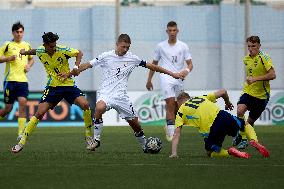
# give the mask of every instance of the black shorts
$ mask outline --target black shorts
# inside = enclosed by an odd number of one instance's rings
[[[237,104],[244,104],[246,105],[249,112],[249,117],[254,120],[257,120],[265,109],[267,104],[269,100],[270,99],[260,99],[249,95],[245,93],[240,97],[240,98]]]
[[[75,86],[60,86],[56,87],[48,87],[44,90],[40,103],[45,102],[57,104],[63,99],[65,99],[70,105],[73,104],[75,99],[80,96],[84,96],[83,92],[78,88]]]
[[[28,86],[28,82],[24,82],[10,81],[4,81],[4,85],[3,90],[4,88],[4,102],[7,104],[12,104],[16,101],[18,97],[23,97],[27,99],[29,91]]]
[[[205,149],[208,151],[214,151],[218,152],[220,151],[226,135],[235,137],[238,134],[239,130],[244,130],[244,127],[245,123],[243,119],[238,118],[223,110],[221,110],[218,114],[213,123],[210,129],[210,132],[208,137],[204,139],[205,143]]]

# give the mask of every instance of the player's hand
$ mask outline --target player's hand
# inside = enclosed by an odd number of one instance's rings
[[[25,73],[29,72],[31,67],[30,66],[29,64],[26,64],[24,71]]]
[[[16,55],[11,55],[13,56],[9,56],[7,59],[7,62],[16,60],[17,55],[16,57]]]
[[[146,86],[146,87],[148,91],[152,91],[153,89],[153,85],[151,81],[147,81]]]
[[[230,101],[226,103],[225,106],[225,110],[233,110],[234,107],[232,103]]]
[[[257,81],[251,76],[248,76],[246,80],[246,81],[249,85]]]
[[[181,76],[183,76],[184,79],[189,73],[190,72],[185,69],[183,70],[180,72],[179,72]]]
[[[73,68],[72,73],[74,76],[78,76],[80,74],[80,70],[75,68]]]
[[[172,73],[172,75],[171,76],[176,79],[184,79],[184,77],[180,72],[178,73]]]
[[[171,158],[178,158],[180,157],[176,154],[172,154],[168,157]]]
[[[70,72],[66,73],[63,72],[56,75],[62,79],[62,81],[63,81],[70,77],[71,77],[71,73]]]

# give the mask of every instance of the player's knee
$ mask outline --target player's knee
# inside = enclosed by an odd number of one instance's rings
[[[90,108],[89,104],[86,102],[81,104],[81,108],[84,110],[89,110]]]
[[[212,151],[206,151],[208,157],[211,157]]]

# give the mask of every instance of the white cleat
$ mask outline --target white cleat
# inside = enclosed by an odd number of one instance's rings
[[[17,144],[13,147],[12,147],[11,151],[14,153],[18,153],[23,149],[23,145],[19,143],[20,144]]]
[[[95,149],[98,145],[98,143],[91,137],[85,137],[86,145],[87,145],[86,149],[91,151],[95,151]]]

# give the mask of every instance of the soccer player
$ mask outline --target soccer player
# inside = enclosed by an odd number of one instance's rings
[[[128,51],[130,47],[131,41],[130,36],[126,34],[122,34],[118,37],[115,50],[108,51],[103,53],[96,58],[85,64],[81,64],[79,68],[79,72],[75,69],[72,74],[75,75],[84,70],[97,66],[100,66],[102,69],[103,76],[101,85],[97,93],[98,95],[94,117],[94,138],[98,148],[100,145],[102,128],[103,126],[103,122],[102,115],[107,111],[113,108],[119,113],[120,117],[126,120],[134,131],[134,134],[142,148],[143,152],[147,152],[147,149],[145,148],[146,140],[142,129],[138,121],[137,113],[134,109],[132,104],[127,94],[127,83],[129,76],[136,67],[140,66],[145,67],[149,69],[169,75],[176,78],[182,78],[181,73],[174,73],[165,69],[154,64],[150,64],[142,60],[137,56]]]
[[[205,149],[209,157],[229,157],[230,155],[241,158],[249,158],[250,156],[248,153],[239,151],[236,148],[232,147],[227,150],[222,148],[222,144],[224,140],[226,135],[235,137],[239,131],[239,130],[246,131],[248,134],[250,140],[250,144],[254,147],[265,157],[269,157],[269,153],[265,147],[258,142],[256,134],[253,128],[249,123],[245,124],[244,120],[236,117],[225,111],[220,109],[215,103],[217,99],[221,97],[225,102],[225,109],[232,110],[233,106],[229,99],[229,97],[226,90],[219,90],[213,93],[210,93],[206,96],[190,97],[187,93],[183,92],[178,96],[177,101],[179,109],[176,116],[176,127],[173,138],[172,143],[172,153],[170,156],[170,158],[178,157],[177,152],[177,148],[181,134],[181,130],[183,126],[190,126],[198,128],[200,133],[204,138],[205,145]]]
[[[177,39],[177,35],[179,31],[176,22],[170,21],[167,25],[167,29],[168,39],[159,43],[156,48],[155,51],[154,59],[152,63],[156,65],[160,62],[160,66],[173,72],[181,72],[185,78],[193,69],[192,58],[188,48],[187,44]],[[168,141],[171,141],[173,136],[174,131],[175,119],[175,115],[177,111],[177,106],[176,97],[184,90],[183,85],[183,79],[176,79],[164,74],[160,74],[160,84],[161,88],[166,104],[166,124],[165,128],[166,132],[166,137]],[[147,90],[153,90],[152,78],[155,72],[150,69],[146,85]]]
[[[4,74],[4,84],[3,88],[4,94],[4,101],[5,105],[4,109],[0,109],[0,120],[5,119],[6,115],[10,113],[13,107],[14,102],[17,100],[19,105],[18,112],[18,135],[17,137],[18,141],[21,137],[26,123],[26,113],[27,99],[29,91],[28,86],[28,80],[26,75],[29,71],[31,67],[34,63],[33,57],[31,56],[19,57],[19,53],[21,49],[30,50],[31,48],[28,42],[23,41],[24,31],[24,26],[19,22],[12,24],[12,30],[13,40],[5,42],[0,48],[0,63],[6,62],[6,66]]]
[[[19,51],[21,55],[37,55],[40,60],[43,64],[47,75],[47,85],[44,91],[39,104],[38,109],[34,116],[30,120],[27,125],[24,131],[24,134],[19,143],[12,148],[12,152],[17,153],[21,151],[26,143],[27,139],[35,128],[44,115],[49,109],[53,109],[63,98],[70,104],[74,103],[80,107],[83,111],[83,115],[85,124],[85,137],[87,145],[87,149],[91,150],[95,150],[95,144],[93,139],[91,130],[92,124],[91,111],[88,103],[81,90],[75,86],[73,78],[62,79],[61,74],[70,72],[69,66],[68,59],[72,57],[76,57],[75,65],[73,69],[76,70],[80,64],[83,54],[80,50],[61,45],[57,45],[58,35],[51,32],[47,32],[42,36],[43,40],[43,46],[41,46],[36,49],[32,49],[28,51],[24,50]]]
[[[260,38],[257,36],[251,36],[246,39],[249,54],[244,57],[243,62],[245,66],[246,74],[246,81],[243,88],[243,93],[239,99],[237,107],[237,116],[244,119],[245,113],[247,111],[249,111],[249,115],[247,119],[248,123],[253,126],[255,122],[260,116],[265,109],[270,97],[270,86],[269,81],[276,78],[275,70],[270,57],[266,52],[260,51]],[[245,132],[241,132],[238,136],[233,139],[233,145],[238,147],[238,149],[245,149],[248,145],[248,141]]]

